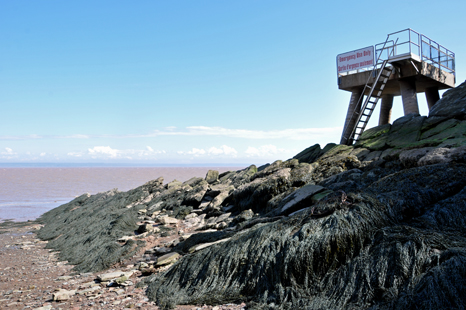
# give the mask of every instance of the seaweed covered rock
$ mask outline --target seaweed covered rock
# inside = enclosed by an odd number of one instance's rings
[[[466,206],[464,199],[466,164],[442,165],[413,168],[381,180],[363,192],[348,195],[345,202],[339,196],[319,202],[313,211],[309,210],[274,223],[257,225],[232,237],[228,241],[215,245],[182,259],[169,270],[149,280],[148,296],[162,307],[169,308],[177,304],[207,303],[212,304],[248,300],[251,305],[275,309],[330,309],[375,308],[373,309],[414,308],[419,303],[433,309],[437,306],[466,307],[466,283],[462,280],[466,270],[463,266],[466,261],[466,239],[462,233],[455,231],[455,225],[463,225]],[[461,212],[444,213],[441,206],[452,207],[451,198],[457,196],[453,201],[459,202]],[[452,233],[444,235],[441,224],[453,220]],[[399,185],[398,180],[405,180],[404,184]],[[324,214],[315,210],[325,210]],[[460,220],[451,217],[460,216]]]
[[[133,235],[138,228],[137,220],[139,207],[133,207],[134,203],[141,208],[146,205],[140,203],[152,193],[159,185],[159,183],[145,185],[131,191],[122,193],[115,190],[95,195],[83,195],[66,204],[45,213],[38,219],[45,226],[38,231],[38,235],[41,239],[49,241],[46,247],[59,251],[59,258],[75,265],[74,270],[78,272],[100,271],[108,268],[113,264],[136,253],[138,246],[143,245],[131,239],[122,245],[118,244],[117,240],[128,235]]]

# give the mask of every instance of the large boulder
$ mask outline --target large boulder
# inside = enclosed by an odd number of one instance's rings
[[[444,93],[442,98],[432,107],[429,113],[429,117],[440,117],[453,118],[461,120],[466,120],[466,82],[463,82],[462,84],[454,88],[449,90]]]

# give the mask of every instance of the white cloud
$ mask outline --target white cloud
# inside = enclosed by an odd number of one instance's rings
[[[264,145],[259,147],[259,148],[249,146],[245,152],[245,153],[247,157],[258,157],[265,158],[277,155],[277,154],[281,154],[286,155],[291,153],[293,152],[282,148],[278,148],[274,145],[268,144],[270,145]]]
[[[251,139],[280,139],[303,140],[317,139],[317,138],[341,132],[342,128],[340,127],[318,128],[307,128],[289,129],[264,131],[258,130],[236,129],[231,129],[219,127],[195,126],[186,127],[186,130],[178,131],[174,129],[168,130],[157,130],[148,135],[138,136],[139,137],[143,137],[162,136],[166,135],[171,136],[220,136],[236,138]]]
[[[97,155],[107,155],[111,158],[116,158],[120,152],[121,151],[119,151],[108,146],[96,146],[93,148],[88,149],[89,154],[94,156]]]
[[[200,156],[206,154],[206,151],[203,149],[193,148],[192,150],[187,152],[187,154],[193,155],[196,156]]]
[[[81,157],[83,156],[83,153],[81,152],[68,152],[67,154],[68,156]]]
[[[46,155],[46,154],[47,153],[43,152],[41,153],[40,154],[41,158],[42,157]]]
[[[205,157],[221,156],[224,157],[224,156],[231,157],[236,157],[238,153],[235,149],[226,145],[223,145],[219,147],[210,147],[207,151],[203,149],[194,148],[191,150],[187,152],[182,151],[178,151],[177,154],[182,155],[192,155],[196,157],[204,156]]]
[[[209,148],[208,153],[211,155],[217,156],[220,155],[224,155],[234,157],[236,156],[238,152],[233,148],[225,145],[224,145],[219,148],[213,147]]]
[[[1,158],[8,159],[18,158],[17,157],[17,153],[13,151],[14,150],[8,147],[5,147],[5,151],[1,152],[0,151]]]
[[[164,150],[155,150],[151,147],[147,145],[145,149],[125,149],[121,150],[117,149],[114,149],[109,146],[97,146],[88,149],[87,155],[89,155],[93,158],[108,158],[115,159],[113,158],[136,159],[134,158],[143,159],[154,159],[154,155],[160,154],[164,154],[167,152]],[[72,156],[80,157],[84,154],[81,152],[71,152],[67,155]]]
[[[73,134],[75,135],[63,136],[57,136],[55,137],[63,138],[80,139],[88,139],[92,136],[80,134]]]
[[[216,136],[246,139],[277,139],[300,140],[316,140],[332,136],[339,136],[343,127],[313,128],[300,128],[276,130],[260,130],[238,129],[232,129],[220,127],[196,126],[191,126],[184,129],[179,129],[175,127],[166,127],[161,130],[156,130],[149,134],[137,135],[130,134],[126,135],[85,135],[81,134],[67,135],[42,136],[36,135],[14,136],[0,136],[0,140],[50,139],[80,139],[103,138],[117,138],[121,139],[136,138],[148,138],[160,136]]]

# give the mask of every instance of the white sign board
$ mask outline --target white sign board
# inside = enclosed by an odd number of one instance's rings
[[[337,70],[338,74],[348,71],[355,70],[367,67],[374,66],[374,47],[370,46],[365,48],[341,54],[337,56]]]

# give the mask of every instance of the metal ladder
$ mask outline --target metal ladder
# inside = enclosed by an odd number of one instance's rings
[[[377,62],[372,71],[366,84],[356,106],[362,101],[366,93],[368,93],[360,111],[354,111],[353,117],[357,117],[356,124],[347,138],[347,144],[350,145],[354,142],[357,142],[361,135],[364,131],[375,108],[379,99],[381,98],[383,91],[390,76],[395,69],[393,66],[388,64],[389,58],[394,51],[393,47],[386,60],[380,62],[380,58],[382,54],[389,37],[388,37],[377,60]],[[375,75],[375,80],[371,84],[371,80]],[[396,45],[396,41],[394,45]]]

